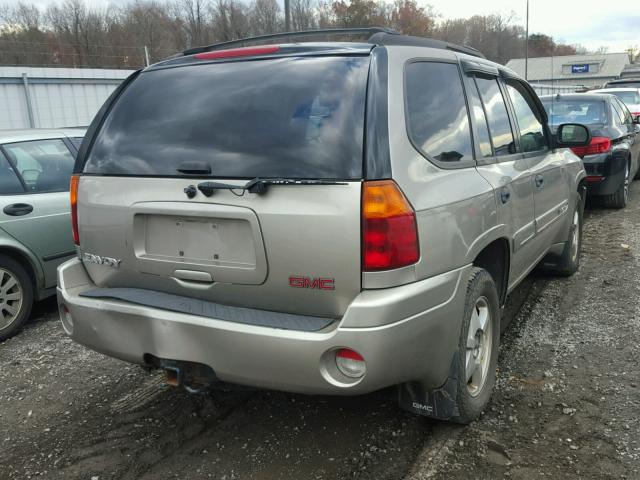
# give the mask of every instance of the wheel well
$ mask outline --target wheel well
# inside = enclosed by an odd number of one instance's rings
[[[505,303],[508,285],[508,278],[510,261],[509,248],[509,244],[506,239],[502,238],[494,241],[488,245],[478,254],[473,262],[473,265],[485,269],[492,277],[496,285],[501,306]]]
[[[14,260],[18,262],[24,267],[28,274],[31,280],[34,290],[37,290],[38,285],[33,265],[27,256],[18,250],[11,248],[4,247],[0,247],[0,254],[6,255],[10,257]]]

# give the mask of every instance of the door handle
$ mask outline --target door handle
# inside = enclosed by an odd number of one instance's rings
[[[8,205],[3,208],[3,212],[7,215],[14,216],[22,216],[31,213],[33,210],[33,206],[29,204],[21,203],[16,203]]]
[[[543,186],[544,182],[544,178],[543,176],[538,174],[538,175],[535,176],[535,186],[539,188]]]
[[[504,205],[505,204],[509,201],[510,197],[510,192],[508,189],[504,188],[501,191],[500,195],[501,201]]]

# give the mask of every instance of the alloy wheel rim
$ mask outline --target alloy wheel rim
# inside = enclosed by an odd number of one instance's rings
[[[573,223],[573,231],[571,243],[571,259],[574,263],[577,259],[579,251],[579,240],[580,232],[579,217],[579,213],[577,210],[574,214]]]
[[[486,297],[482,296],[477,299],[473,308],[471,314],[466,343],[465,370],[468,391],[471,396],[476,397],[482,391],[489,373],[489,367],[491,359],[492,343],[492,320],[488,301]]]
[[[23,300],[23,293],[21,284],[15,275],[6,269],[0,268],[0,330],[8,327],[14,323],[21,309]]]

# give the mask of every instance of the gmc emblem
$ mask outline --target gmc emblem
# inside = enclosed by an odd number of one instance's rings
[[[335,290],[335,285],[334,283],[335,279],[331,278],[313,278],[302,276],[289,276],[289,286],[295,288],[319,289],[322,290]]]

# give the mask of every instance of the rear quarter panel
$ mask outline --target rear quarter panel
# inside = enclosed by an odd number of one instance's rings
[[[420,238],[421,260],[415,265],[413,273],[416,279],[422,279],[455,269],[471,262],[477,253],[491,241],[504,235],[506,231],[498,222],[495,194],[489,183],[472,167],[450,170],[439,169],[422,156],[412,145],[407,135],[404,107],[404,65],[410,59],[436,60],[440,59],[457,60],[456,55],[449,51],[410,47],[397,47],[389,50],[389,92],[394,92],[390,95],[389,106],[390,146],[393,177],[405,194],[416,211]],[[365,286],[368,279],[367,274],[365,278]]]

